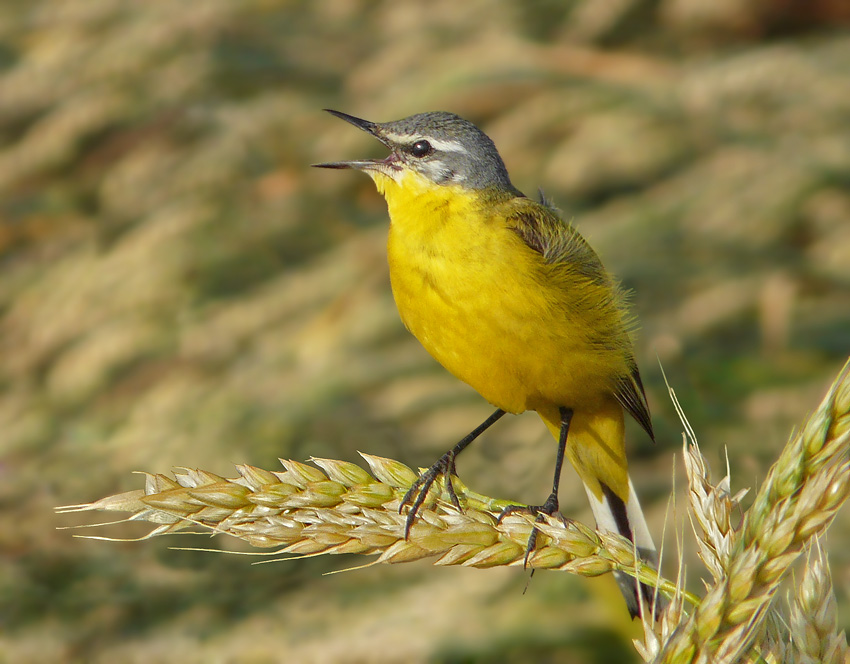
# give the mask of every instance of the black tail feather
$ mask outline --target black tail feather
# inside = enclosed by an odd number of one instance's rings
[[[641,582],[622,572],[614,572],[615,577],[623,595],[632,619],[642,615],[642,606],[656,616],[662,607],[661,598],[656,599],[656,589]],[[634,537],[629,518],[626,504],[605,484],[601,483],[602,490],[620,535],[634,542]],[[641,559],[657,567],[658,561],[656,552],[638,547],[637,552]]]

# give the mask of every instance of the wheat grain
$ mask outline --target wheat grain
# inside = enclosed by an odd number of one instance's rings
[[[511,515],[497,522],[503,502],[477,495],[455,479],[455,489],[464,500],[465,510],[459,513],[451,504],[443,486],[422,511],[405,540],[403,515],[399,513],[400,499],[417,475],[398,461],[363,454],[373,474],[349,462],[327,459],[312,459],[319,468],[292,460],[282,461],[285,472],[272,472],[245,465],[237,466],[239,476],[231,480],[199,470],[177,469],[173,479],[159,474],[147,474],[145,490],[125,493],[92,503],[58,508],[62,512],[104,510],[132,512],[128,520],[153,522],[159,525],[146,537],[174,533],[197,525],[215,534],[230,534],[258,547],[278,547],[276,554],[299,555],[354,553],[378,555],[376,562],[396,563],[434,557],[435,564],[486,567],[524,564],[526,542],[533,526],[541,531],[538,548],[527,559],[531,568],[561,570],[584,576],[594,576],[620,570],[650,584],[659,584],[662,591],[673,592],[676,585],[659,578],[655,569],[636,561],[632,544],[622,537],[597,532],[577,522],[552,518],[537,524],[527,515]]]
[[[442,482],[437,482],[406,539],[399,504],[417,473],[397,461],[364,454],[370,472],[350,462],[313,458],[314,465],[283,459],[284,471],[274,472],[245,465],[237,466],[238,478],[228,479],[200,470],[178,469],[172,477],[146,473],[145,488],[85,504],[56,508],[62,513],[99,510],[130,512],[126,521],[147,521],[156,525],[145,538],[198,527],[214,534],[228,534],[263,548],[277,547],[270,555],[287,556],[352,553],[376,555],[374,563],[398,563],[431,557],[436,565],[461,565],[474,567],[523,566],[530,529],[539,528],[538,546],[528,559],[528,566],[591,576],[621,571],[657,588],[671,599],[655,623],[646,620],[644,641],[635,644],[644,661],[676,663],[799,662],[843,662],[849,656],[844,634],[838,632],[834,601],[825,554],[818,549],[810,555],[787,621],[770,606],[780,582],[807,545],[825,531],[850,492],[850,365],[849,361],[816,412],[791,438],[738,528],[732,523],[744,492],[731,493],[731,472],[715,485],[692,431],[670,390],[686,431],[685,464],[689,487],[690,518],[701,556],[714,580],[702,600],[684,590],[681,570],[675,584],[635,558],[634,545],[620,536],[595,531],[575,521],[549,517],[538,523],[519,513],[498,521],[498,513],[510,502],[475,494],[458,479],[452,481],[465,510],[454,508]],[[694,606],[688,616],[686,602]]]
[[[772,468],[745,517],[737,543],[724,564],[726,571],[709,590],[688,620],[682,623],[664,646],[656,661],[669,663],[698,662],[731,663],[741,661],[761,629],[772,599],[784,574],[798,557],[808,541],[825,531],[840,506],[850,494],[850,465],[847,460],[850,447],[850,362],[844,368],[818,409],[791,439]]]

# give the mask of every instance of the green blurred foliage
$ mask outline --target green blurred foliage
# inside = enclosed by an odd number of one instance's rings
[[[660,358],[719,473],[727,444],[735,487],[756,485],[795,422],[813,407],[850,348],[850,17],[843,1],[645,0],[606,2],[368,2],[364,0],[206,0],[202,3],[16,1],[0,5],[0,420],[2,531],[0,647],[6,661],[457,662],[603,662],[631,658],[630,627],[611,584],[537,574],[525,595],[519,571],[374,568],[324,579],[321,572],[364,562],[330,559],[251,567],[244,558],[167,551],[167,541],[112,545],[71,539],[50,508],[140,486],[132,471],[191,465],[227,475],[234,461],[274,468],[277,456],[355,458],[357,448],[424,466],[488,414],[486,403],[435,365],[401,327],[390,296],[384,254],[386,210],[366,177],[309,170],[312,162],[379,154],[366,137],[319,111],[328,106],[380,121],[436,108],[455,111],[477,122],[496,140],[516,184],[531,194],[540,185],[596,246],[608,266],[631,289],[642,326],[636,344],[660,439],[654,448],[631,429],[633,472],[652,524],[660,531],[681,429],[668,402],[656,357]],[[545,494],[554,449],[534,416],[502,423],[461,461],[460,474],[474,488],[532,503]],[[833,574],[845,615],[850,565],[847,516],[832,531]],[[561,500],[565,513],[590,520],[581,489],[569,478]],[[241,547],[235,543],[192,539],[201,546]]]

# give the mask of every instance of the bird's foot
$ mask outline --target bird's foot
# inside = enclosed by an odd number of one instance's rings
[[[497,523],[501,523],[502,520],[509,515],[517,513],[524,513],[535,516],[535,522],[543,522],[545,516],[552,516],[556,514],[560,519],[566,523],[566,519],[559,513],[559,503],[557,495],[554,491],[549,496],[543,504],[535,506],[511,505],[504,508],[497,519]],[[524,561],[524,568],[527,567],[530,555],[535,550],[539,531],[534,527],[528,539]]]
[[[427,470],[423,472],[411,486],[402,499],[399,508],[399,514],[406,505],[410,506],[405,523],[405,539],[409,537],[410,530],[417,514],[435,481],[442,475],[445,479],[445,488],[451,502],[457,509],[462,510],[451,480],[452,475],[456,475],[455,462],[456,451],[452,450],[445,454]]]

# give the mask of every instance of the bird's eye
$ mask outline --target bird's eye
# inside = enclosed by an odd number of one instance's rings
[[[412,155],[416,157],[421,158],[430,155],[434,151],[430,143],[426,140],[418,140],[412,145],[411,150]]]

